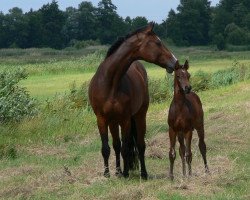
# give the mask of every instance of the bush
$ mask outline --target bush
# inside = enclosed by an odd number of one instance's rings
[[[168,75],[165,79],[149,79],[149,84],[148,82],[149,90],[150,102],[153,103],[158,103],[163,101],[168,100],[172,98],[173,90],[173,79],[172,77]]]
[[[36,102],[34,99],[30,98],[30,96],[28,92],[23,88],[17,85],[22,80],[27,78],[27,74],[22,70],[18,70],[14,72],[7,71],[1,72],[0,73],[0,123],[3,123],[12,121],[17,122],[23,119],[24,117],[33,116],[37,113]]]
[[[89,105],[88,94],[88,90],[89,82],[84,82],[80,88],[81,89],[77,89],[75,82],[74,82],[71,87],[70,90],[69,99],[75,104],[71,105],[76,108],[87,108]]]
[[[195,92],[204,91],[209,89],[209,84],[211,79],[211,75],[208,73],[201,71],[197,71],[191,78],[191,79],[190,83],[191,81],[192,88]]]
[[[70,45],[77,49],[81,49],[91,46],[95,46],[100,45],[100,42],[95,40],[84,40],[82,41],[74,40],[70,42]]]
[[[243,65],[239,66],[239,63],[235,61],[233,64],[233,67],[228,69],[222,70],[220,70],[212,74],[211,79],[210,86],[213,88],[217,88],[237,83],[237,82],[245,80],[247,76],[247,67],[246,67]]]

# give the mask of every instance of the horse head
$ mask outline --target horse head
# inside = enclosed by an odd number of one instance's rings
[[[187,60],[186,60],[184,64],[185,65],[179,65],[178,62],[175,66],[175,79],[179,87],[183,92],[187,94],[190,93],[190,92],[192,88],[189,81],[190,77],[190,75],[188,71],[187,71],[189,68],[189,64]]]
[[[159,37],[155,34],[153,30],[154,28],[154,24],[152,21],[150,24],[141,31],[136,34],[137,38],[134,38],[135,42],[138,47],[138,57],[148,62],[150,62],[160,66],[166,69],[168,73],[172,73],[177,62],[178,62],[176,58],[172,53],[162,42]]]

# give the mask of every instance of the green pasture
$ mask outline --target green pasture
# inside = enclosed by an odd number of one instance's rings
[[[60,51],[48,49],[38,50],[40,49],[18,50],[12,50],[0,51],[0,70],[7,69],[13,70],[17,68],[24,68],[29,74],[28,79],[22,82],[22,85],[27,88],[31,95],[39,99],[43,100],[52,96],[57,93],[63,93],[69,89],[74,81],[78,87],[82,83],[90,80],[100,63],[104,58],[106,47],[98,47],[101,51],[91,47],[89,50],[73,51]],[[223,52],[215,51],[210,47],[193,47],[185,48],[171,47],[174,54],[179,58],[182,64],[187,59],[189,59],[190,65],[190,72],[193,73],[200,70],[211,73],[223,69],[232,67],[235,62],[249,66],[250,66],[250,55],[248,51],[240,52]],[[150,78],[163,78],[167,75],[165,70],[153,64],[143,62],[143,63],[147,69],[147,72]],[[91,53],[94,49],[96,53]]]
[[[20,83],[30,92],[31,96],[39,99],[39,114],[31,119],[25,119],[19,123],[0,124],[0,199],[125,199],[134,199],[189,200],[200,199],[223,200],[242,200],[250,198],[250,125],[250,81],[246,80],[229,86],[199,92],[205,114],[205,128],[208,153],[208,162],[211,174],[205,176],[201,157],[199,152],[197,136],[195,132],[192,143],[193,159],[193,177],[181,177],[181,162],[178,153],[178,144],[176,149],[177,155],[174,172],[176,178],[173,182],[168,179],[169,162],[168,158],[169,142],[168,138],[167,113],[170,102],[165,100],[160,102],[151,104],[147,115],[146,158],[146,165],[149,175],[149,181],[140,180],[138,171],[131,172],[129,179],[115,177],[115,157],[112,147],[110,159],[111,178],[107,179],[102,176],[103,170],[103,160],[100,152],[101,144],[93,112],[88,108],[73,109],[71,99],[64,98],[74,82],[78,86],[89,80],[104,56],[102,51],[95,52],[94,54],[74,52],[67,53],[62,51],[31,49],[5,52],[0,50],[0,71],[6,69],[24,68],[30,73],[29,77]],[[207,47],[196,47],[182,48],[172,47],[173,51],[182,62],[189,57],[191,74],[201,70],[209,73],[213,73],[221,69],[230,68],[237,62],[250,68],[250,52],[219,52]],[[165,69],[143,62],[146,66],[149,77],[155,79],[166,77]]]
[[[94,70],[87,70],[87,72],[69,70],[62,72],[58,72],[55,74],[51,73],[43,75],[32,75],[26,80],[22,82],[22,85],[27,88],[31,95],[39,99],[44,99],[48,98],[52,96],[56,93],[62,93],[69,89],[74,81],[79,87],[84,81],[89,81],[94,74]],[[206,60],[190,61],[190,72],[192,73],[196,72],[200,70],[205,72],[209,72],[211,73],[219,70],[228,68],[232,67],[232,65],[236,60],[232,59],[224,59],[220,60]],[[167,75],[166,70],[157,66],[153,64],[145,63],[143,62],[147,69],[148,76],[151,78],[163,78]],[[250,58],[245,60],[237,60],[238,63],[244,64],[250,66]],[[70,61],[63,61],[64,65],[71,66],[75,64]],[[98,66],[99,63],[95,63],[95,66]],[[49,67],[49,62],[47,65],[46,68]],[[75,65],[79,64],[77,61]],[[86,66],[82,66],[83,68]]]

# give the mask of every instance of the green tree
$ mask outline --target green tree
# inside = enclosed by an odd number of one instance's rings
[[[18,8],[19,7],[15,7],[11,9],[10,9],[8,14],[6,14],[5,19],[6,19],[5,24],[5,29],[7,44],[8,47],[18,47],[25,48],[28,40],[28,31],[27,33],[28,26],[27,19],[25,15],[23,13],[22,9]]]
[[[97,18],[96,14],[97,10],[92,4],[91,2],[82,2],[79,6],[78,10],[79,16],[78,15],[79,32],[78,39],[81,40],[85,40],[96,39],[96,34]]]
[[[55,48],[62,48],[64,43],[62,42],[64,41],[62,32],[64,24],[65,24],[65,18],[64,14],[60,9],[59,11],[58,3],[54,0],[52,2],[42,6],[43,7],[38,10],[41,14],[41,21],[43,29],[42,32],[42,42],[43,46],[45,46]]]
[[[124,35],[124,32],[126,32],[126,25],[123,19],[116,13],[117,8],[112,2],[111,0],[101,0],[98,5],[97,13],[98,27],[98,38],[100,39],[101,43],[106,44],[114,42],[117,38],[118,37]]]
[[[226,39],[227,42],[231,44],[244,44],[248,41],[250,26],[250,1],[248,0],[221,0],[219,4],[214,10],[212,17],[212,23],[211,34],[214,38],[215,37],[219,34],[223,34]]]
[[[43,28],[42,30],[41,16],[40,12],[36,11],[34,11],[31,9],[26,15],[28,23],[27,34],[28,32],[28,39],[26,45],[27,48],[34,47],[41,47],[42,45],[41,37],[42,39],[42,32]]]
[[[210,2],[207,0],[181,0],[179,5],[177,8],[178,13],[175,13],[172,9],[169,13],[169,17],[167,20],[167,32],[168,36],[172,38],[175,43],[181,45],[204,45],[208,44],[209,40],[209,32],[211,17],[211,13]]]
[[[139,17],[134,17],[136,18],[132,19],[131,25],[131,29],[134,30],[138,29],[139,28],[147,25],[148,24],[148,20],[144,17],[143,17],[137,16]]]

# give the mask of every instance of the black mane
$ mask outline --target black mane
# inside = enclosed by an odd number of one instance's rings
[[[146,26],[141,28],[140,28],[130,33],[123,37],[119,37],[117,41],[114,43],[112,45],[109,49],[106,55],[106,58],[113,54],[121,45],[123,42],[134,35],[143,31],[148,27]]]

